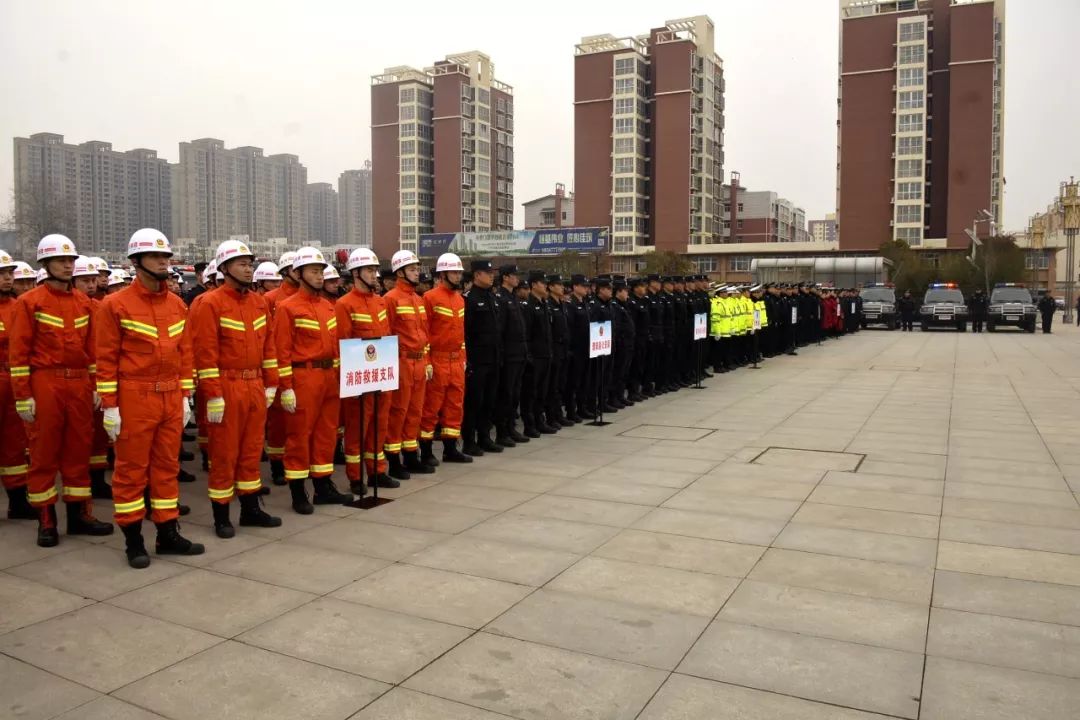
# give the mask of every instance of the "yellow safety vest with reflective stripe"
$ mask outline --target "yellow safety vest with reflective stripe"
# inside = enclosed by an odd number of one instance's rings
[[[713,296],[710,300],[710,319],[709,317],[710,336],[717,338],[721,337],[723,333],[722,326],[722,299],[718,296]]]
[[[759,311],[760,324],[762,329],[768,327],[767,308],[766,303],[762,300],[757,300],[754,304],[755,309]]]

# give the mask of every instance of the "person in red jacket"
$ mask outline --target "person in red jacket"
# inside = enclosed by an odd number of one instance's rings
[[[6,251],[0,250],[0,475],[8,500],[7,518],[12,519],[38,519],[38,513],[29,503],[27,496],[27,474],[26,451],[27,443],[24,425],[16,410],[8,359],[9,334],[12,324],[12,314],[15,308],[14,273],[17,264]]]
[[[113,526],[93,518],[89,471],[92,418],[96,396],[90,380],[95,372],[94,321],[90,298],[72,287],[71,282],[77,252],[69,237],[54,234],[45,237],[38,243],[37,258],[47,276],[42,284],[19,298],[14,309],[9,341],[10,372],[17,412],[27,425],[30,453],[28,500],[39,511],[38,546],[51,548],[59,543],[55,506],[58,498],[55,481],[58,470],[62,480],[62,495],[67,507],[67,534],[107,535],[113,532]]]
[[[423,295],[427,318],[432,376],[425,389],[425,397],[420,428],[421,462],[433,466],[438,464],[433,452],[433,443],[436,427],[441,428],[441,438],[444,444],[443,461],[457,463],[471,463],[472,458],[458,450],[457,441],[461,436],[465,382],[465,301],[460,292],[463,267],[457,254],[447,253],[440,256],[436,264],[436,286]]]
[[[92,498],[112,499],[111,488],[105,480],[105,471],[108,467],[108,438],[102,425],[103,413],[97,402],[93,417],[93,433],[91,451],[89,462]],[[100,306],[99,293],[99,268],[97,259],[81,256],[75,260],[72,278],[73,288],[89,296],[94,314]]]
[[[266,452],[270,466],[272,483],[278,486],[284,486],[286,482],[283,459],[285,450],[286,424],[285,413],[280,405],[280,395],[272,404],[268,411],[266,431]],[[264,296],[272,319],[275,315],[277,303],[285,300],[295,294],[299,287],[299,275],[292,272],[292,266],[296,253],[292,251],[287,251],[281,255],[278,263],[281,282],[278,287],[267,291]]]
[[[215,260],[224,280],[217,290],[200,295],[191,314],[195,367],[200,390],[206,397],[210,460],[209,489],[216,535],[227,540],[236,534],[229,517],[229,505],[235,494],[239,494],[241,510],[238,523],[242,526],[280,527],[281,520],[264,512],[258,504],[262,485],[259,468],[267,409],[276,396],[278,381],[277,363],[267,306],[262,296],[252,290],[254,255],[242,241],[228,240],[218,247]]]
[[[352,495],[338,492],[331,479],[339,416],[337,320],[332,305],[319,295],[323,281],[323,270],[327,264],[319,249],[304,247],[297,251],[291,271],[298,278],[300,290],[287,299],[278,303],[274,319],[279,370],[280,402],[286,414],[286,432],[284,462],[285,477],[292,493],[292,507],[298,514],[312,514],[313,508],[306,494],[305,479],[312,477],[315,504],[345,504],[352,501]]]
[[[105,409],[103,424],[114,445],[115,459],[113,477],[114,518],[124,533],[129,566],[140,569],[150,565],[141,530],[146,511],[145,493],[148,489],[151,517],[157,528],[155,548],[157,554],[202,555],[204,547],[185,538],[178,532],[179,498],[177,481],[182,432],[191,416],[189,398],[194,388],[191,342],[184,301],[168,290],[166,283],[172,251],[167,238],[157,230],[147,228],[136,231],[129,240],[127,255],[133,261],[136,280],[128,287],[105,298],[96,316],[95,344],[98,362],[97,389]]]

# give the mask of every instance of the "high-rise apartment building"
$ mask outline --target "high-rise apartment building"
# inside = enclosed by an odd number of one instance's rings
[[[840,0],[840,59],[837,204],[839,242],[842,250],[876,250],[885,240],[904,240],[915,248],[962,248],[970,244],[964,232],[986,209],[1000,226],[1003,195],[1003,82],[1005,1],[995,0]]]
[[[575,220],[579,226],[610,226],[613,253],[631,255],[651,249],[684,252],[688,246],[723,242],[724,78],[722,61],[714,50],[714,24],[706,16],[670,21],[642,36],[620,38],[608,34],[584,37],[575,50]]]
[[[329,183],[311,183],[306,186],[308,221],[308,242],[325,247],[331,247],[341,242],[341,234],[339,228],[339,199],[337,190]]]
[[[121,257],[131,233],[142,227],[154,227],[169,235],[172,229],[171,169],[166,160],[157,157],[156,150],[138,149],[123,152],[114,150],[109,142],[92,141],[76,145],[65,143],[62,134],[38,133],[26,138],[14,138],[14,181],[16,214],[33,215],[32,205],[47,203],[54,213],[62,213],[64,227],[82,252]],[[36,238],[23,238],[25,242],[36,242]]]
[[[494,65],[485,54],[476,51],[448,56],[423,71],[408,67],[393,67],[373,77],[371,90],[374,248],[377,254],[390,254],[399,248],[416,249],[420,234],[431,232],[506,230],[513,228],[513,107],[512,88],[494,77]]]
[[[352,247],[372,247],[372,162],[366,161],[363,169],[344,171],[338,178],[338,200],[340,212],[340,235],[342,244]]]
[[[828,242],[836,242],[837,238],[836,213],[827,213],[824,219],[818,220],[812,220],[808,222],[808,231],[812,241],[819,243]]]
[[[738,187],[733,201],[731,185],[723,185],[723,243],[787,243],[807,241],[805,210],[772,191],[753,191],[743,186]]]

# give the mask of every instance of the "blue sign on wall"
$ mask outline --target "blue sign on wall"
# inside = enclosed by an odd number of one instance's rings
[[[470,232],[425,234],[420,236],[418,254],[422,257],[436,257],[446,252],[454,252],[460,254],[478,254],[498,256],[559,254],[566,251],[595,252],[607,250],[608,228],[589,227],[515,231]]]

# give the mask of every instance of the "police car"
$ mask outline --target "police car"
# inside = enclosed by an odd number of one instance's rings
[[[965,332],[967,328],[968,309],[963,296],[956,283],[935,283],[930,285],[924,297],[920,310],[920,326],[922,331],[926,331],[931,327],[954,327],[961,332]]]
[[[994,332],[997,326],[1015,326],[1034,334],[1036,328],[1037,308],[1030,292],[1025,285],[1014,283],[998,283],[993,289],[990,297],[987,321],[987,332]]]
[[[871,324],[883,324],[890,330],[895,330],[898,325],[896,295],[894,285],[890,283],[875,283],[864,286],[860,293],[863,303],[863,318],[861,324],[864,328]]]

